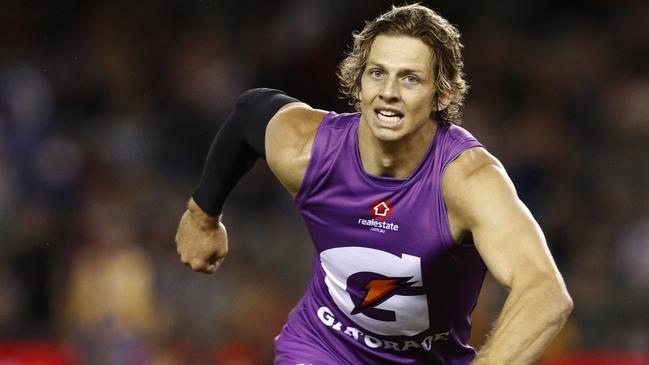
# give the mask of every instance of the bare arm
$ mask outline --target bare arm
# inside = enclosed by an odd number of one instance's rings
[[[448,169],[443,182],[444,194],[452,227],[457,231],[465,230],[472,232],[476,247],[492,275],[509,293],[492,335],[476,359],[475,364],[531,364],[537,361],[564,324],[572,308],[572,302],[561,276],[552,258],[541,230],[529,211],[519,199],[513,186],[502,165],[482,148],[466,150]]]
[[[305,174],[310,159],[313,142],[318,128],[326,112],[314,109],[305,104],[293,104],[279,111],[270,122],[266,130],[266,152],[268,165],[278,179],[293,197],[297,194]]]

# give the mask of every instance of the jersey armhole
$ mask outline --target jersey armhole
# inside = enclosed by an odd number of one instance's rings
[[[320,138],[327,123],[336,113],[334,112],[328,112],[323,118],[316,132],[312,145],[308,164],[303,178],[299,188],[294,198],[297,207],[300,208],[311,190],[314,181],[316,177],[315,175],[318,170],[317,167],[319,166],[322,149]]]
[[[472,139],[467,141],[453,152],[442,167],[440,176],[439,187],[439,198],[442,206],[440,211],[441,217],[441,223],[440,225],[442,242],[447,250],[453,249],[457,243],[454,239],[450,227],[450,223],[447,210],[447,206],[444,197],[442,183],[446,170],[450,164],[460,157],[461,154],[472,148],[483,147],[481,143],[474,139]]]

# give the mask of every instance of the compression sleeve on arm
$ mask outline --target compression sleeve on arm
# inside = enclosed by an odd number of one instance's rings
[[[192,196],[194,200],[202,210],[211,215],[219,215],[222,211],[223,205],[228,195],[242,176],[250,170],[258,158],[265,158],[265,130],[271,118],[286,104],[300,101],[279,90],[261,88],[249,90],[242,94],[237,101],[235,109],[228,117],[213,140],[209,150],[199,183]]]

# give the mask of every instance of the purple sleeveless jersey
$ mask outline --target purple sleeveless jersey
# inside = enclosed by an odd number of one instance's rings
[[[441,189],[441,181],[445,168],[466,149],[481,145],[467,131],[457,126],[439,125],[431,147],[411,176],[405,180],[372,176],[363,171],[358,148],[358,134],[359,114],[342,114],[328,113],[320,126],[314,142],[310,162],[301,187],[295,199],[305,221],[316,249],[312,279],[305,295],[290,314],[286,325],[275,341],[277,365],[311,364],[315,365],[406,364],[468,364],[475,358],[475,351],[467,344],[470,336],[471,317],[487,269],[473,246],[454,245],[449,227]]]

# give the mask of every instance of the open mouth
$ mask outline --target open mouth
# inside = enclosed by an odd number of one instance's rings
[[[395,126],[403,119],[403,114],[398,111],[394,110],[380,109],[375,109],[375,113],[378,120],[383,124],[389,126]]]

